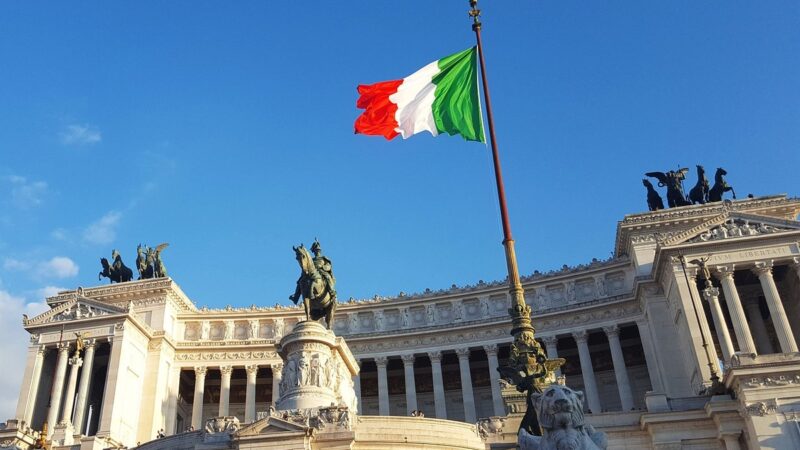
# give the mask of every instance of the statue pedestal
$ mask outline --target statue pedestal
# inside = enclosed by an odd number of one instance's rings
[[[291,332],[283,337],[278,346],[278,352],[284,362],[279,390],[279,395],[275,409],[280,411],[289,410],[302,410],[340,406],[347,407],[351,414],[357,413],[358,406],[353,383],[353,377],[358,375],[359,367],[343,338],[339,337],[316,321],[299,322]]]

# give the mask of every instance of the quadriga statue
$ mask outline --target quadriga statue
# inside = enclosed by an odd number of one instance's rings
[[[532,402],[542,431],[543,436],[533,436],[522,427],[519,433],[518,442],[520,450],[605,450],[607,446],[607,438],[605,433],[596,431],[591,425],[585,423],[583,408],[584,393],[565,386],[555,384],[546,388],[541,394],[537,393],[533,394]]]

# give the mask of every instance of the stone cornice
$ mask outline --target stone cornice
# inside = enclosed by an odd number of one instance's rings
[[[159,278],[157,279],[137,280],[124,283],[115,283],[103,286],[81,288],[71,291],[65,291],[47,299],[47,303],[52,305],[59,304],[79,296],[87,297],[107,304],[135,302],[158,301],[157,299],[168,299],[174,303],[179,312],[192,312],[198,310],[194,304],[171,278]]]

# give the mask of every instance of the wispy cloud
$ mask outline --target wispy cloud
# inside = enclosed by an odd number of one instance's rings
[[[35,291],[37,298],[41,299],[45,299],[56,295],[60,292],[68,290],[69,289],[61,287],[53,286],[48,285]]]
[[[28,338],[28,334],[23,328],[21,322],[22,314],[26,314],[31,318],[49,309],[44,302],[29,302],[23,297],[14,295],[7,291],[0,289],[0,342],[9,344],[0,346],[0,361],[25,361]],[[23,373],[19,370],[6,371],[0,379],[0,417],[13,417]]]
[[[65,127],[65,129],[60,132],[59,136],[62,144],[67,145],[93,145],[102,141],[102,134],[95,126],[87,124],[73,124]]]
[[[3,269],[11,271],[24,271],[30,269],[32,265],[30,262],[20,260],[13,258],[5,258],[3,265]]]
[[[44,278],[51,277],[62,279],[76,276],[79,271],[79,266],[73,261],[70,258],[62,256],[56,256],[47,261],[39,263],[36,271],[39,276]]]
[[[14,205],[21,208],[28,208],[37,206],[42,204],[44,195],[46,194],[49,185],[43,181],[33,181],[29,180],[25,177],[16,175],[6,176],[6,180],[11,184],[11,200]]]
[[[122,217],[122,213],[117,211],[110,211],[98,220],[87,227],[82,234],[85,241],[95,244],[107,244],[112,242],[116,236],[116,229]]]

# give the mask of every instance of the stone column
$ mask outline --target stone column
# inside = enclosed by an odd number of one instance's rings
[[[415,358],[413,354],[407,354],[405,355],[400,355],[404,365],[405,385],[407,409],[407,414],[410,415],[412,411],[417,410],[417,402],[415,381],[414,368],[414,362]]]
[[[652,391],[659,393],[664,393],[664,386],[661,378],[661,374],[655,349],[653,344],[649,326],[647,322],[642,320],[636,322],[639,331],[640,339],[646,361],[647,368],[651,383]]]
[[[491,388],[493,405],[493,412],[494,416],[506,416],[505,408],[501,394],[499,373],[497,370],[499,364],[497,356],[498,350],[498,346],[495,344],[490,344],[483,347],[487,357]]]
[[[796,343],[776,285],[775,284],[772,273],[773,262],[771,261],[757,262],[754,271],[757,274],[762,287],[779,343],[783,353],[798,352],[798,347]]]
[[[69,359],[70,370],[66,393],[60,423],[72,424],[72,412],[75,402],[75,397],[76,391],[78,370],[82,365],[83,361],[77,353],[76,355]]]
[[[719,294],[719,289],[712,287],[707,287],[702,291],[704,297],[709,304],[716,331],[717,336],[725,362],[729,362],[731,355],[735,352],[733,345],[718,298]]]
[[[459,348],[455,350],[458,357],[460,370],[462,394],[465,414],[465,422],[470,423],[474,423],[477,421],[476,412],[471,375],[469,362],[470,352],[470,348]]]
[[[577,344],[579,352],[579,356],[587,403],[588,409],[595,414],[601,412],[601,408],[590,352],[588,345],[588,332],[584,330],[572,333]]]
[[[258,369],[258,365],[247,365],[245,368],[247,375],[246,395],[245,414],[245,423],[253,423],[256,419],[256,407],[255,402],[256,386],[256,382]]]
[[[60,343],[57,345],[58,353],[55,376],[52,384],[51,397],[51,405],[47,415],[48,433],[48,438],[51,437],[58,420],[58,414],[60,409],[68,358],[69,345],[66,343]]]
[[[356,396],[357,400],[358,412],[363,414],[363,406],[361,394],[361,384],[360,380],[361,370],[361,360],[357,359],[356,358],[356,362],[359,368],[359,375],[355,376],[353,381],[354,383],[354,389]]]
[[[379,414],[382,416],[389,416],[389,396],[388,387],[387,370],[388,358],[385,356],[380,356],[374,358],[377,367],[378,377]]]
[[[37,345],[29,350],[29,359],[30,375],[27,374],[23,379],[23,386],[21,390],[17,410],[15,417],[22,420],[30,426],[34,412],[41,377],[43,361],[46,347]]]
[[[744,311],[743,306],[738,294],[733,275],[735,267],[732,265],[728,266],[716,266],[716,276],[720,280],[728,309],[739,348],[740,352],[757,354],[756,349]]]
[[[745,307],[755,342],[759,354],[771,354],[775,352],[768,334],[764,320],[762,316],[758,298],[754,298],[744,303],[744,307]]]
[[[73,424],[75,428],[76,434],[82,434],[85,429],[83,421],[90,385],[93,367],[93,362],[96,344],[96,340],[90,340],[85,343],[84,361],[78,391],[78,396],[76,409]]]
[[[272,375],[272,406],[276,407],[278,400],[280,397],[280,384],[282,377],[283,363],[278,363],[271,365]]]
[[[230,389],[232,370],[232,366],[220,366],[221,382],[218,416],[229,416]]]
[[[196,374],[193,399],[192,408],[192,418],[191,425],[196,430],[202,429],[203,425],[203,407],[205,383],[205,379],[207,371],[207,367],[195,367],[194,369]]]
[[[546,347],[547,359],[553,359],[558,358],[557,343],[558,339],[557,336],[546,336],[541,338]],[[555,372],[556,377],[561,376],[560,366]]]
[[[442,356],[441,351],[433,351],[427,353],[431,362],[432,376],[434,394],[435,410],[435,415],[437,419],[447,419],[446,404],[442,374],[441,359]]]
[[[619,328],[617,325],[602,328],[608,337],[612,357],[613,365],[623,412],[630,411],[633,407],[633,397],[631,392],[629,379],[622,349],[619,337]]]

